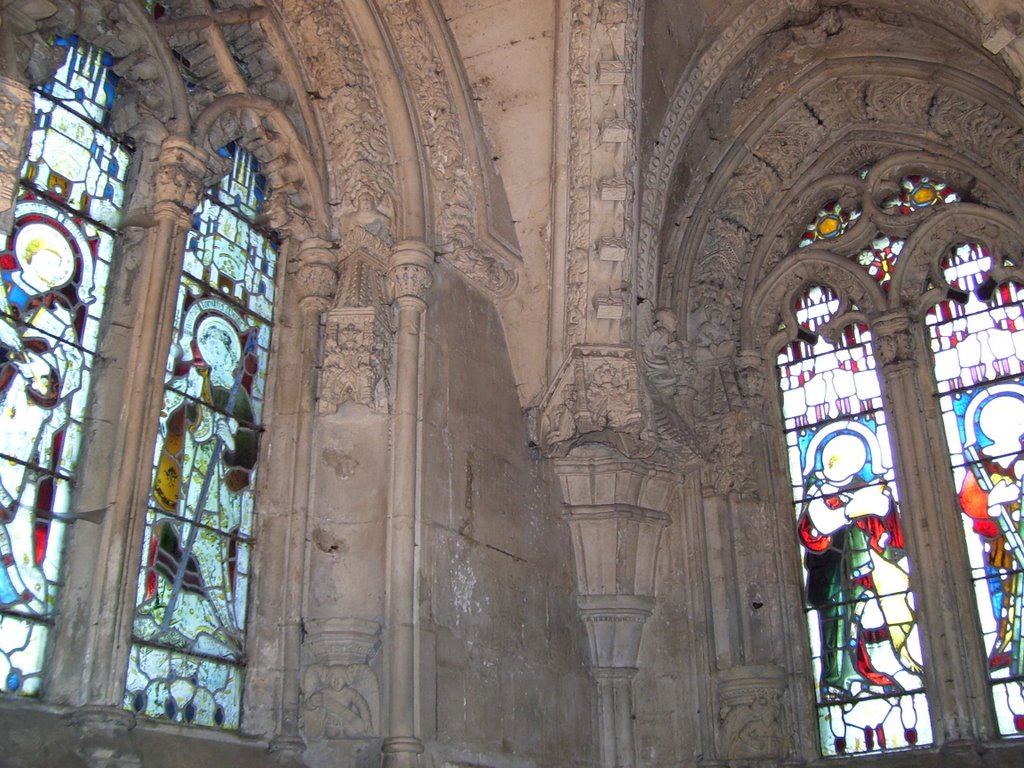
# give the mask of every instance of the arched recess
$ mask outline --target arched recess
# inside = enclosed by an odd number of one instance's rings
[[[733,576],[738,594],[774,579],[768,611],[759,613],[766,634],[757,648],[730,638],[696,639],[710,659],[731,657],[738,670],[773,661],[809,680],[805,635],[792,608],[803,578],[793,553],[792,491],[787,481],[774,362],[781,346],[795,336],[793,301],[806,286],[828,284],[842,297],[841,319],[871,321],[880,367],[895,365],[924,342],[905,343],[902,326],[922,319],[925,309],[948,287],[936,275],[936,250],[956,240],[974,239],[1017,262],[1023,181],[1024,116],[1016,97],[1018,82],[1012,69],[981,47],[977,24],[965,3],[903,4],[898,12],[874,3],[751,4],[746,21],[713,43],[686,78],[687,98],[673,102],[645,181],[638,289],[642,297],[679,312],[679,344],[691,364],[694,432],[706,465],[724,463],[732,475],[753,476],[749,492],[768,508],[755,557],[742,557]],[[982,659],[978,647],[956,654],[935,638],[956,636],[941,604],[922,597],[934,616],[927,653],[956,670],[954,687],[931,678],[938,743],[989,736],[991,723],[964,702],[986,699],[977,674],[964,668],[962,658]],[[957,205],[899,215],[883,205],[906,177],[919,173],[947,181],[963,195]],[[899,232],[907,241],[892,283],[884,290],[851,260],[881,232]],[[942,475],[941,436],[913,437],[924,447],[912,458],[907,436],[895,439],[904,464],[915,457],[914,477],[934,477],[935,508],[956,495]],[[789,748],[807,758],[819,755],[812,692],[799,682],[788,687],[795,737]],[[862,212],[840,239],[796,248],[820,209],[833,202]],[[726,417],[734,413],[752,421],[754,438],[730,449]],[[706,511],[692,511],[699,525],[743,528],[754,523],[734,517],[708,523]],[[933,564],[922,562],[915,580],[948,581]],[[709,686],[707,706],[714,710],[728,691],[721,682],[721,691]],[[971,598],[960,585],[947,590],[966,606]],[[718,611],[714,585],[711,598],[695,595],[711,612]],[[756,621],[738,610],[727,626]],[[920,390],[916,377],[898,379],[911,393]],[[706,499],[715,491],[700,477]],[[951,512],[939,529],[956,525]],[[923,399],[913,411],[932,407]]]

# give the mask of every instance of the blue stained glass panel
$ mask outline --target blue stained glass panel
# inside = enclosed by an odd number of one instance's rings
[[[10,235],[0,237],[0,689],[26,695],[37,694],[60,578],[66,515],[75,511],[71,503],[111,265],[113,236],[104,224],[116,220],[129,158],[127,150],[93,126],[103,122],[114,97],[109,55],[66,39],[56,43],[66,49],[66,60],[53,79],[35,98],[35,121]],[[76,106],[73,114],[50,97],[70,99]]]
[[[798,300],[796,316],[801,332],[778,356],[783,413],[805,585],[804,602],[814,670],[822,753],[832,755],[898,750],[932,743],[927,701],[923,688],[923,661],[915,598],[910,588],[910,564],[905,547],[893,461],[868,328],[855,324],[832,330],[832,340],[824,335],[840,306],[837,296],[828,288],[812,287]]]

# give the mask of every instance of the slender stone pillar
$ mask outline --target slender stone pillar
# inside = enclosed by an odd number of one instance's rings
[[[112,314],[100,353],[114,364],[99,376],[95,386],[104,390],[110,410],[92,414],[92,419],[117,421],[114,429],[100,431],[97,444],[91,447],[80,483],[84,508],[106,508],[99,528],[79,527],[74,536],[88,538],[89,544],[73,547],[67,566],[68,598],[64,603],[70,615],[93,617],[86,622],[64,621],[58,627],[60,641],[55,644],[53,694],[73,702],[120,707],[131,631],[141,533],[152,474],[153,437],[163,394],[163,376],[185,237],[192,223],[192,212],[204,188],[216,178],[210,157],[184,140],[170,137],[160,144],[152,192],[144,208],[129,216],[122,244],[122,273],[133,275],[130,283],[110,288],[124,291],[126,312]],[[136,154],[157,151],[151,142]],[[107,435],[115,435],[115,441],[102,443]]]
[[[971,742],[996,733],[994,723],[977,721],[983,709],[973,705],[988,698],[987,685],[971,673],[971,660],[985,658],[976,632],[964,630],[964,619],[976,612],[969,591],[950,577],[956,572],[969,572],[962,546],[952,546],[962,535],[955,512],[947,507],[956,496],[948,470],[945,448],[939,434],[929,434],[923,414],[936,411],[935,401],[926,402],[921,390],[920,361],[927,358],[922,326],[902,311],[877,319],[872,323],[875,353],[883,375],[887,414],[892,425],[890,433],[899,470],[900,498],[909,535],[908,548],[914,556],[911,583],[918,601],[919,619],[928,630],[923,632],[926,667],[926,680],[936,743]]]
[[[620,457],[605,449],[597,449],[591,454],[554,460],[562,487],[566,515],[571,530],[577,575],[577,602],[588,636],[591,668],[598,692],[598,734],[601,768],[631,768],[637,764],[634,736],[632,690],[644,625],[654,608],[656,562],[662,529],[670,522],[666,510],[676,478],[665,470]]]
[[[264,510],[264,534],[268,540],[283,542],[282,555],[271,564],[261,586],[280,588],[282,622],[277,629],[279,633],[281,690],[275,737],[271,745],[280,765],[302,765],[300,754],[306,749],[299,730],[300,714],[300,653],[303,631],[302,602],[306,571],[305,543],[309,503],[309,475],[311,462],[316,358],[321,314],[328,308],[338,281],[331,244],[314,238],[303,241],[293,259],[289,259],[289,291],[285,293],[278,335],[276,430],[284,437],[280,460],[270,467],[271,481],[267,485],[277,491]]]
[[[416,630],[415,579],[415,533],[417,482],[419,459],[417,444],[421,321],[427,306],[423,298],[432,281],[430,269],[433,260],[430,250],[420,241],[401,241],[392,252],[388,278],[398,313],[395,366],[396,376],[393,415],[393,451],[390,488],[389,557],[386,651],[388,688],[387,731],[382,746],[382,765],[386,768],[411,768],[418,764],[423,745],[415,726],[416,694],[415,634]]]

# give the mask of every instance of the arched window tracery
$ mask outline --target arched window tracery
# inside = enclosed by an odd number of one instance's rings
[[[878,287],[870,311],[862,311],[850,301],[854,279],[837,291],[806,281],[795,310],[783,324],[790,341],[778,356],[779,390],[793,488],[822,750],[824,755],[921,747],[932,742],[926,681],[928,628],[913,596],[915,544],[898,519],[860,511],[859,496],[884,485],[897,515],[900,461],[889,446],[886,410],[904,414],[898,421],[906,428],[912,403],[904,402],[906,392],[888,392],[870,350],[872,322],[912,309],[910,321],[924,354],[903,348],[893,359],[894,365],[912,365],[933,382],[940,424],[929,425],[929,412],[913,413],[922,431],[944,435],[950,462],[937,470],[951,478],[943,510],[915,508],[915,515],[958,517],[968,571],[949,575],[974,593],[978,622],[964,621],[963,632],[977,632],[986,655],[973,666],[988,682],[998,735],[1010,737],[1024,733],[1024,649],[1021,645],[1024,573],[1021,508],[1024,447],[1024,311],[1021,307],[1022,282],[1016,257],[999,252],[997,230],[1013,225],[989,207],[962,204],[965,195],[937,175],[914,171],[886,184],[875,174],[875,188],[895,190],[876,199],[864,196],[868,216],[858,204],[833,200],[821,207],[789,258],[818,263],[802,273],[828,272],[827,261],[839,254],[865,272]],[[885,573],[891,564],[902,570],[897,588],[880,595],[875,573]],[[850,547],[849,527],[875,517],[880,522],[863,533],[867,545]],[[896,672],[881,680],[871,650],[884,649]],[[851,339],[868,351],[864,362],[847,359]],[[882,605],[898,594],[904,611],[885,611]],[[905,730],[901,738],[887,719],[896,711]],[[830,529],[842,532],[839,545],[827,536]],[[828,446],[847,441],[829,454]]]

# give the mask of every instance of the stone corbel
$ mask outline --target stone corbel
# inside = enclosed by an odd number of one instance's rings
[[[386,301],[385,267],[391,251],[387,241],[362,227],[354,227],[346,235],[338,256],[338,283],[332,306],[324,315],[324,330],[318,400],[318,412],[322,414],[334,413],[341,404],[351,401],[381,411],[387,411],[390,387],[392,323]]]
[[[377,622],[351,618],[308,622],[303,650],[306,662],[302,686],[302,731],[309,740],[329,740],[372,737],[379,734],[381,697],[378,676],[371,665],[381,646],[381,627]]]
[[[636,354],[630,347],[598,345],[581,345],[574,347],[554,378],[553,383],[538,410],[538,441],[541,449],[549,456],[564,456],[581,443],[603,443],[630,457],[651,456],[655,447],[646,435],[644,402]]]
[[[667,511],[678,478],[665,469],[615,456],[605,448],[580,449],[574,456],[553,461],[562,487],[566,518],[570,526],[576,569],[578,610],[588,633],[591,670],[597,685],[599,717],[599,741],[602,768],[633,766],[636,761],[633,733],[632,681],[637,671],[643,629],[655,606],[655,573],[661,534],[670,521]]]
[[[68,722],[77,732],[78,737],[75,752],[89,768],[142,768],[143,763],[141,754],[132,745],[131,732],[135,725],[135,715],[119,708],[100,706],[82,706],[68,715]]]

